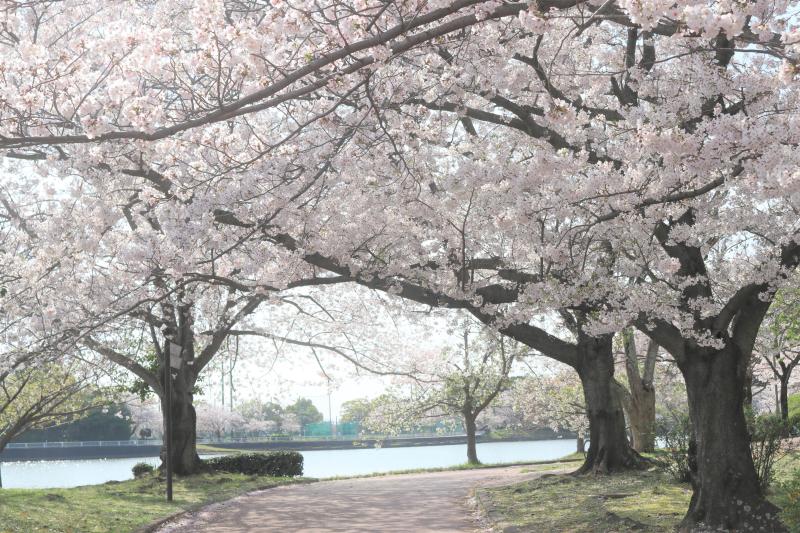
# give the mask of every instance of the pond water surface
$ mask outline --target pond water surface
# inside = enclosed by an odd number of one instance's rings
[[[308,451],[302,452],[304,457],[304,475],[310,477],[326,477],[355,475],[421,468],[448,467],[466,462],[466,445],[448,445],[398,448],[373,448],[365,449]],[[12,462],[0,464],[3,488],[51,488],[98,484],[113,480],[124,480],[132,478],[131,467],[138,462],[146,462],[155,466],[160,462],[156,456],[148,458]],[[577,445],[573,439],[532,441],[479,443],[477,447],[479,459],[485,463],[516,462],[550,460],[559,458],[575,451]]]

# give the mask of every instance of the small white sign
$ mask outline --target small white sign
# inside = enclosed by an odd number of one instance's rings
[[[170,366],[175,369],[180,369],[182,362],[181,352],[182,354],[182,347],[176,343],[170,342],[169,347],[170,362]]]

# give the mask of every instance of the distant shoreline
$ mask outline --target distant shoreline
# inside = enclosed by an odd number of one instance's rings
[[[198,445],[200,452],[215,453],[242,451],[292,450],[301,451],[346,450],[356,449],[413,447],[466,444],[466,436],[443,436],[441,437],[425,437],[377,439],[373,438],[338,440],[300,441],[230,442],[211,443]],[[38,448],[13,448],[4,450],[0,455],[0,462],[43,461],[142,458],[159,456],[161,445],[124,445],[122,446],[97,446]],[[573,437],[563,437],[522,435],[497,438],[493,438],[481,435],[477,439],[479,443],[490,442],[509,442],[555,440],[571,440]]]

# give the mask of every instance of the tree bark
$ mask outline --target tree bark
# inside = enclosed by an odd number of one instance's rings
[[[654,378],[655,364],[659,349],[658,344],[650,340],[646,351],[644,369],[640,372],[638,351],[636,345],[633,327],[622,332],[624,346],[626,375],[630,390],[619,384],[617,388],[629,423],[632,439],[632,446],[636,452],[652,452],[655,447],[655,397]]]
[[[198,472],[202,465],[196,446],[197,437],[196,432],[196,414],[193,404],[193,392],[194,380],[189,371],[184,366],[173,380],[172,397],[172,448],[171,452],[173,472],[179,475],[190,475]],[[166,417],[166,398],[160,397],[162,409],[162,416]],[[164,467],[166,456],[166,445],[161,450],[162,467]],[[164,443],[168,437],[164,434]]]
[[[634,385],[630,386],[635,391],[629,391],[622,385],[617,383],[617,391],[620,396],[630,429],[632,448],[637,452],[652,452],[655,448],[655,391],[652,387],[646,388]]]
[[[652,389],[643,389],[642,393],[634,403],[631,411],[630,422],[632,437],[632,448],[638,452],[652,452],[655,448],[655,391]]]
[[[576,473],[583,474],[603,474],[641,468],[646,464],[645,460],[630,447],[626,433],[625,419],[621,402],[614,380],[614,360],[612,348],[612,335],[593,337],[580,334],[578,341],[579,362],[577,368],[583,387],[589,425],[589,449],[584,464]]]
[[[779,391],[780,413],[781,417],[784,422],[788,421],[789,414],[788,395],[788,375],[784,375],[780,380]]]
[[[583,437],[582,436],[578,436],[576,440],[576,452],[579,453],[584,453],[586,452],[585,447],[585,441]]]
[[[720,350],[700,349],[690,341],[686,341],[686,356],[678,363],[685,380],[689,402],[691,420],[695,433],[694,461],[690,461],[693,494],[689,509],[682,523],[681,531],[699,531],[720,530],[782,532],[788,531],[778,517],[778,508],[768,502],[760,488],[750,451],[749,435],[744,414],[746,371],[743,367],[747,362],[733,342]]]
[[[751,363],[748,361],[745,372],[743,386],[743,401],[744,405],[752,409],[753,399],[753,369]]]
[[[467,438],[467,455],[468,463],[475,465],[480,464],[477,454],[476,437],[476,421],[474,416],[470,413],[464,413],[465,427]]]

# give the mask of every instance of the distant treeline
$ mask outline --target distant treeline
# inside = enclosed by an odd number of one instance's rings
[[[126,440],[130,439],[133,431],[133,422],[127,407],[117,405],[92,410],[84,417],[68,423],[51,426],[46,428],[29,430],[13,440],[13,442],[54,442],[69,441]]]

